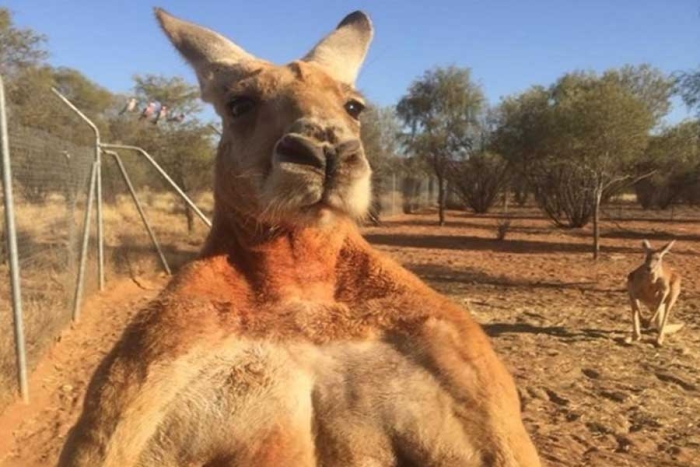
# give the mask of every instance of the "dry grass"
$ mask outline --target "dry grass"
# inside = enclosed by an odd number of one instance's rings
[[[43,204],[34,204],[15,198],[15,208],[20,262],[23,316],[28,363],[30,371],[47,347],[71,321],[78,268],[85,200],[81,198],[73,209],[68,207],[62,195],[51,195]],[[115,202],[103,204],[103,217],[105,237],[105,275],[107,282],[127,276],[137,280],[140,276],[162,270],[158,258],[129,195],[117,195]],[[193,233],[188,233],[182,203],[173,195],[142,190],[139,196],[154,231],[172,268],[176,268],[194,255],[208,229],[198,220]],[[0,411],[13,399],[17,389],[15,347],[11,312],[9,280],[0,280],[0,309],[9,311],[0,315]],[[93,217],[85,284],[85,297],[97,291],[96,241]],[[213,203],[211,195],[205,194],[195,201],[206,213],[210,213]],[[0,278],[8,277],[8,264],[0,264]]]

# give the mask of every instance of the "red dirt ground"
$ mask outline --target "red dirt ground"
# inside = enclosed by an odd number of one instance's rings
[[[394,218],[381,226],[365,228],[367,238],[439,290],[465,306],[484,327],[517,380],[524,406],[524,418],[546,466],[700,466],[700,212],[688,211],[670,221],[629,207],[617,214],[625,218],[603,222],[602,257],[596,264],[590,259],[589,230],[559,231],[534,210],[518,210],[505,242],[495,240],[496,217],[451,212],[446,227],[436,227],[434,213]],[[94,368],[116,339],[133,312],[157,294],[166,281],[160,277],[140,286],[129,280],[112,284],[109,291],[88,301],[83,321],[64,333],[32,374],[32,404],[15,403],[0,416],[0,466],[42,466],[54,464],[63,439],[78,413],[84,389]],[[665,347],[656,348],[650,333],[635,347],[622,343],[631,330],[629,307],[624,288],[624,278],[642,259],[640,240],[648,237],[656,246],[673,237],[679,240],[666,261],[684,276],[683,291],[670,320],[686,322],[686,328],[668,338]]]
[[[22,467],[55,465],[65,435],[78,417],[84,393],[92,373],[102,358],[116,341],[126,324],[139,308],[155,297],[166,282],[162,277],[149,280],[139,279],[139,285],[130,279],[110,284],[107,291],[86,301],[80,322],[65,330],[39,363],[29,379],[31,404],[27,405],[17,402],[8,407],[0,417],[0,465]]]

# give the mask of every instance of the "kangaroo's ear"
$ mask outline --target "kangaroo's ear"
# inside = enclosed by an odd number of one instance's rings
[[[662,256],[669,252],[675,243],[675,240],[673,240],[667,244],[661,249],[661,253],[660,253]]]
[[[644,249],[647,253],[653,250],[653,249],[651,245],[648,240],[644,239],[642,242],[642,245]]]
[[[337,80],[346,84],[353,85],[364,60],[373,36],[373,29],[370,18],[362,11],[356,11],[345,17],[339,24],[336,29],[320,41],[302,60],[318,64],[328,73]]]
[[[228,67],[255,60],[256,58],[223,36],[207,28],[182,20],[171,15],[161,8],[155,8],[155,14],[162,29],[175,47],[193,68],[197,75],[202,91],[203,99],[207,94],[207,89],[217,70],[223,66]]]

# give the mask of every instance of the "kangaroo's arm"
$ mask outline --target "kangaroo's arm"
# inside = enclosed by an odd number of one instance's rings
[[[186,267],[178,274],[158,298],[137,314],[114,347],[101,363],[92,378],[87,390],[81,416],[71,431],[61,453],[59,466],[124,466],[137,464],[135,457],[156,429],[162,417],[164,407],[194,378],[201,367],[198,363],[225,334],[218,317],[217,300],[212,292],[225,275],[211,265],[201,262]],[[206,284],[194,290],[188,290],[183,284]]]
[[[351,303],[355,300],[366,303],[376,301],[376,307],[395,312],[385,312],[385,319],[394,321],[386,327],[406,335],[405,352],[423,364],[450,393],[459,406],[465,430],[481,446],[484,465],[515,466],[540,466],[536,451],[522,424],[519,396],[512,377],[495,353],[487,336],[467,311],[432,290],[416,277],[390,259],[374,250],[358,235],[349,239],[340,267],[346,269],[341,274],[343,287],[338,295]]]

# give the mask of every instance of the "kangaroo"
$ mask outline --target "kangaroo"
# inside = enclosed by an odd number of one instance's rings
[[[645,254],[645,262],[629,274],[627,280],[627,289],[631,304],[633,319],[633,329],[632,336],[626,339],[627,344],[641,340],[640,324],[649,327],[654,324],[658,330],[656,341],[657,346],[662,346],[666,335],[674,333],[680,330],[684,324],[668,324],[672,309],[681,291],[681,276],[669,267],[663,264],[663,258],[670,251],[676,240],[670,242],[658,250],[654,250],[646,239],[642,243]],[[643,320],[641,316],[640,303],[647,307],[653,314],[650,320]]]
[[[370,168],[361,143],[359,117],[366,104],[353,85],[372,38],[372,23],[363,12],[352,13],[300,60],[279,66],[257,58],[217,33],[156,10],[163,31],[198,74],[203,99],[212,103],[224,123],[215,166],[213,226],[198,259],[181,270],[156,300],[138,314],[92,378],[80,418],[62,449],[60,467],[194,466],[199,467],[431,466],[536,467],[541,463],[522,422],[518,395],[513,379],[495,353],[486,335],[469,313],[425,285],[421,280],[370,246],[361,236],[356,221],[366,216],[370,203]]]

